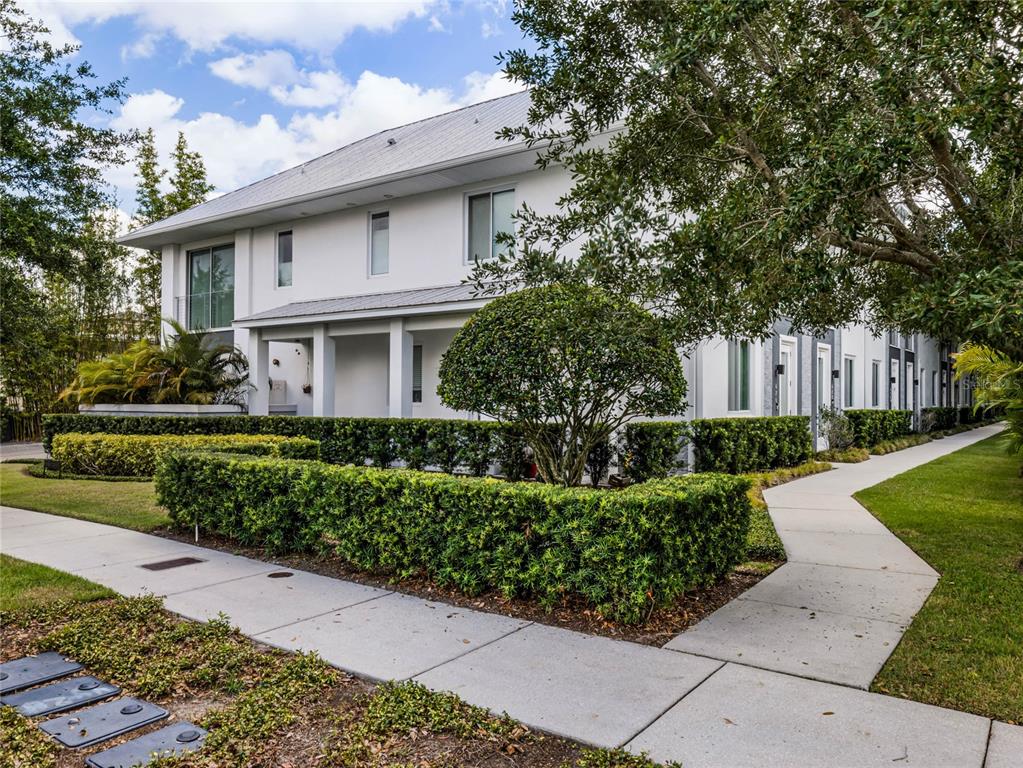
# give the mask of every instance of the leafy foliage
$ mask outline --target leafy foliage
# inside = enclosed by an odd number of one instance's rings
[[[55,437],[51,444],[51,455],[60,465],[62,471],[76,474],[121,477],[150,477],[154,475],[159,458],[163,453],[173,450],[213,450],[221,452],[276,456],[299,459],[318,459],[319,443],[307,438],[270,435],[118,435],[65,433]]]
[[[763,336],[777,319],[790,318],[797,328],[814,331],[858,320],[866,306],[875,325],[976,341],[1023,361],[1023,200],[1023,55],[1023,12],[1017,0],[978,3],[887,0],[753,2],[740,0],[623,3],[612,0],[521,0],[512,16],[532,44],[504,55],[505,72],[531,88],[529,123],[504,132],[540,149],[545,163],[563,163],[576,183],[554,214],[521,209],[516,247],[476,270],[481,285],[588,281],[663,311],[672,321],[677,341],[694,342],[716,333],[741,338]]]
[[[145,339],[134,342],[124,351],[97,361],[87,361],[80,364],[76,379],[61,395],[61,399],[84,404],[108,403],[201,404],[240,403],[247,379],[247,359],[234,345],[217,342],[212,334],[202,331],[189,331],[172,319],[167,319],[175,334],[163,346],[156,345]]]
[[[902,410],[848,409],[843,412],[851,424],[855,439],[854,445],[867,448],[885,441],[892,440],[908,434],[912,431],[912,411]]]
[[[1023,362],[1011,359],[1008,355],[995,349],[966,343],[955,357],[955,377],[974,376],[977,382],[974,392],[977,412],[989,412],[1003,416],[1009,427],[1009,432],[1012,437],[1008,447],[1011,452],[1023,453]],[[960,410],[960,423],[969,423],[962,420],[964,414]],[[966,409],[968,418],[974,416]]]
[[[629,478],[636,482],[644,482],[650,479],[667,477],[679,467],[679,455],[685,448],[692,431],[691,425],[685,422],[662,421],[631,422],[624,427],[620,462],[622,470]]]
[[[168,170],[160,167],[153,129],[149,130],[140,137],[136,161],[136,208],[132,225],[139,227],[147,225],[204,202],[214,189],[207,179],[205,165],[199,154],[189,150],[184,134],[179,132],[175,148],[171,155],[173,170],[169,179],[169,192],[163,189]],[[146,322],[146,337],[158,342],[160,323],[162,259],[160,251],[148,251],[140,254],[134,274],[138,296]]]
[[[551,286],[520,291],[497,298],[472,316],[456,335],[441,361],[439,395],[447,407],[481,413],[519,428],[532,449],[541,475],[549,482],[572,486],[581,483],[587,457],[594,445],[607,439],[619,426],[638,416],[673,415],[683,408],[686,387],[678,354],[656,319],[636,304],[612,298],[601,290],[579,286]]]
[[[832,407],[825,407],[820,410],[818,417],[820,422],[822,436],[826,438],[830,449],[842,451],[853,446],[856,438],[851,421],[847,415],[842,411]]]
[[[638,622],[651,608],[723,575],[743,557],[750,512],[747,479],[722,475],[695,475],[635,485],[619,492],[457,477],[441,474],[202,453],[172,452],[162,455],[156,477],[157,496],[176,523],[224,535],[246,545],[263,546],[275,552],[326,550],[363,570],[388,572],[400,577],[420,573],[472,595],[496,588],[506,595],[531,595],[551,606],[566,595],[578,595],[607,616],[626,622]]]
[[[812,456],[812,440],[807,416],[776,416],[771,417],[702,419],[693,422],[693,442],[695,457],[695,471],[700,472],[719,472],[740,473],[800,465]]]

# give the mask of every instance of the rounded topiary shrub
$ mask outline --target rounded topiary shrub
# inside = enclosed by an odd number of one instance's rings
[[[456,335],[441,362],[439,394],[447,407],[480,413],[517,426],[532,449],[540,473],[547,481],[567,485],[581,483],[590,451],[626,422],[639,416],[670,416],[683,410],[686,386],[678,353],[658,319],[639,306],[589,286],[554,285],[523,290],[497,298],[475,314]]]

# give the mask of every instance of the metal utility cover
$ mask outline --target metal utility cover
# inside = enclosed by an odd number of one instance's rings
[[[167,711],[153,704],[132,698],[123,698],[87,709],[68,716],[52,719],[39,724],[39,728],[53,737],[63,745],[76,748],[89,746],[162,719],[168,716]]]
[[[152,571],[161,571],[200,563],[205,561],[202,559],[188,556],[178,558],[140,565],[141,568]]]
[[[183,755],[198,750],[204,743],[207,731],[190,723],[184,722],[174,724],[101,752],[95,754],[86,759],[86,763],[93,768],[127,768],[146,765],[157,757],[162,757]]]
[[[120,693],[120,688],[90,676],[85,676],[65,680],[0,698],[0,703],[16,708],[19,713],[28,717],[46,715],[79,707],[105,699]]]
[[[55,652],[46,652],[40,654],[11,661],[0,665],[0,695],[60,678],[82,669],[82,665]]]

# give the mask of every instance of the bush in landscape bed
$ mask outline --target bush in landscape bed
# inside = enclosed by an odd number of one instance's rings
[[[850,421],[855,437],[855,445],[868,448],[882,442],[891,440],[909,434],[912,430],[912,411],[901,410],[848,409],[843,412]]]
[[[812,441],[809,429],[809,418],[800,416],[777,416],[771,417],[700,419],[692,422],[695,457],[695,471],[739,473],[800,465],[812,456]]]
[[[957,409],[953,407],[928,407],[921,410],[922,419],[928,421],[930,429],[922,430],[923,431],[947,430],[953,428],[957,425]]]
[[[362,570],[390,572],[401,578],[418,572],[472,595],[494,588],[507,595],[531,595],[550,606],[566,595],[578,595],[609,617],[634,623],[654,606],[719,577],[742,559],[750,516],[749,479],[712,474],[658,480],[615,491],[459,477],[443,474],[192,452],[168,452],[161,456],[156,477],[157,496],[177,525],[224,535],[246,545],[261,546],[275,552],[308,551],[333,553]]]
[[[52,443],[51,456],[60,464],[61,470],[72,474],[125,477],[150,477],[154,474],[158,457],[169,450],[190,449],[214,450],[245,454],[264,455],[300,459],[316,459],[318,455],[318,442],[304,438],[290,438],[274,435],[124,435],[68,433],[56,436]]]
[[[636,482],[643,482],[651,479],[667,477],[680,466],[679,456],[686,446],[691,432],[690,423],[673,421],[652,421],[650,422],[633,422],[625,425],[622,438],[620,463],[623,473]]]

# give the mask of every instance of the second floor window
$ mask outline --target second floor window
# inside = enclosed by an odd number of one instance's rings
[[[750,409],[750,346],[748,341],[730,341],[728,345],[728,411],[746,411]]]
[[[188,308],[187,325],[190,330],[230,327],[233,320],[234,302],[234,245],[222,245],[188,252]]]
[[[515,191],[512,189],[475,195],[468,197],[468,247],[467,254],[469,262],[486,261],[510,252],[510,245],[497,242],[498,234],[514,232],[512,219],[515,207]]]
[[[422,403],[422,381],[423,377],[422,360],[422,345],[413,345],[412,375],[412,403]]]
[[[277,287],[288,287],[292,285],[293,275],[293,268],[292,230],[279,232],[277,236],[277,256],[276,260],[277,272]]]
[[[880,372],[881,362],[876,360],[872,361],[871,370],[871,405],[875,407],[879,406],[880,390]]]
[[[389,273],[389,212],[384,212],[371,214],[370,221],[370,275],[381,275]]]

